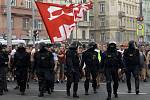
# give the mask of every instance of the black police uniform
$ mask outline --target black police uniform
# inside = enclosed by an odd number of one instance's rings
[[[129,45],[128,49],[125,49],[123,56],[126,69],[126,76],[127,82],[128,92],[131,93],[131,74],[132,72],[134,79],[135,77],[135,88],[136,94],[139,94],[139,73],[141,68],[140,67],[140,54],[139,50],[135,48],[135,43],[134,41],[130,41],[129,44]]]
[[[118,81],[119,81],[118,73],[118,69],[123,65],[121,53],[117,51],[116,46],[116,44],[114,43],[110,43],[108,46],[107,51],[104,52],[102,59],[102,67],[104,68],[104,72],[106,77],[106,86],[107,88],[108,96],[107,100],[111,100],[111,94],[112,92],[111,83],[112,79],[114,83],[113,86],[113,92],[116,98],[117,96],[118,98],[117,90],[119,85]]]
[[[13,68],[16,69],[15,72],[17,83],[20,89],[21,95],[25,95],[24,94],[26,87],[28,75],[28,72],[30,68],[30,54],[26,52],[25,48],[21,46],[19,47],[18,48],[15,54],[14,55],[13,64]]]
[[[85,75],[86,79],[84,84],[85,90],[85,95],[88,95],[89,86],[90,78],[90,74],[92,77],[92,86],[95,94],[97,92],[96,90],[97,86],[97,82],[96,80],[98,71],[100,66],[98,65],[100,65],[99,62],[98,56],[98,52],[95,51],[96,47],[97,49],[97,44],[93,42],[89,44],[89,49],[84,52],[83,52],[81,64],[81,69],[84,65],[84,62],[86,66],[85,69]]]
[[[40,92],[39,97],[43,97],[44,96],[44,92],[48,91],[49,95],[51,92],[51,90],[50,90],[53,84],[52,81],[53,83],[53,77],[52,73],[53,75],[54,63],[54,58],[52,52],[50,52],[45,48],[45,44],[43,43],[39,44],[41,45],[40,52],[39,50],[36,54],[35,52],[34,62],[35,60],[35,68],[34,68],[36,71],[38,77],[39,89]]]
[[[4,68],[5,66],[5,70],[4,73],[5,71],[4,84],[4,91],[7,92],[8,92],[7,83],[7,78],[8,66],[9,56],[9,52],[5,50],[7,49],[4,49],[4,53],[5,63]]]
[[[80,71],[79,62],[80,64],[79,57],[77,51],[78,46],[77,45],[76,43],[72,43],[67,52],[66,53],[66,65],[67,69],[66,67],[67,70],[66,75],[67,73],[66,77],[67,75],[67,83],[66,85],[67,89],[66,87],[67,91],[67,95],[70,96],[70,90],[72,82],[74,83],[73,90],[73,97],[77,98],[80,96],[77,96],[78,84],[80,76]]]
[[[9,67],[5,65],[9,64],[8,63],[8,59],[9,61],[8,56],[2,49],[2,44],[0,44],[0,95],[3,95],[3,92],[6,91],[7,87],[6,76],[7,71],[6,73],[6,67]]]

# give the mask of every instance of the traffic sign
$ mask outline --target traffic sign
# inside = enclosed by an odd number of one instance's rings
[[[137,22],[137,35],[144,36],[144,31],[145,33],[144,29],[145,31],[144,27],[144,23],[142,22]]]

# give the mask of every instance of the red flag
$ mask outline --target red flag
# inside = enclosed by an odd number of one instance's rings
[[[62,41],[69,37],[72,30],[75,25],[73,12],[72,5],[62,5],[50,3],[46,3],[36,2],[36,4],[39,10],[41,16],[43,20],[47,31],[52,43],[58,41]]]
[[[39,10],[41,16],[43,20],[47,31],[52,43],[57,41],[61,41],[65,40],[70,37],[71,32],[75,26],[75,22],[82,18],[83,17],[82,15],[83,11],[86,11],[90,9],[91,7],[91,2],[86,4],[76,4],[62,5],[51,3],[46,3],[36,2],[36,4]]]

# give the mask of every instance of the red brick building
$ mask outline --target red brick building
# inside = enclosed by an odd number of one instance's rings
[[[11,5],[11,13],[12,17],[11,18],[11,23],[9,24],[12,24],[12,38],[15,39],[23,39],[30,40],[32,35],[31,36],[32,32],[31,34],[33,28],[32,27],[32,6],[33,8],[32,0],[12,0]],[[0,37],[3,37],[5,34],[7,37],[7,0],[0,0]],[[44,39],[48,38],[47,33],[45,29],[45,27],[42,21],[37,9],[35,11],[35,30],[38,30],[39,34],[38,38],[40,39]],[[44,0],[40,0],[38,1],[42,1]]]

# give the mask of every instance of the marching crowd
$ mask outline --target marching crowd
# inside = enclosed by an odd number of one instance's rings
[[[127,83],[128,93],[132,93],[131,82],[131,73],[135,79],[135,91],[138,96],[139,92],[140,92],[139,87],[139,81],[147,82],[149,77],[150,59],[150,46],[145,44],[137,45],[135,41],[130,41],[127,46],[122,45],[118,45],[114,42],[110,42],[105,45],[100,45],[93,42],[89,42],[88,46],[82,45],[76,41],[67,46],[62,43],[60,47],[56,46],[49,46],[42,42],[43,43],[36,44],[34,48],[29,46],[25,46],[24,44],[18,44],[18,46],[8,50],[8,49],[0,43],[0,95],[4,95],[4,92],[8,92],[7,86],[7,82],[12,81],[16,81],[17,85],[15,88],[20,90],[21,95],[25,95],[25,91],[29,86],[29,81],[33,80],[38,81],[39,89],[39,97],[43,97],[45,93],[51,94],[54,90],[54,83],[66,83],[66,91],[67,96],[70,96],[70,89],[73,82],[73,98],[79,98],[77,93],[78,89],[78,84],[81,79],[84,79],[85,96],[90,94],[88,92],[90,83],[91,81],[94,93],[97,93],[97,89],[100,85],[101,82],[106,82],[107,91],[108,95],[107,100],[111,100],[112,91],[116,99],[118,96],[117,92],[119,85],[119,81],[126,82]],[[113,80],[113,89],[111,83]]]

